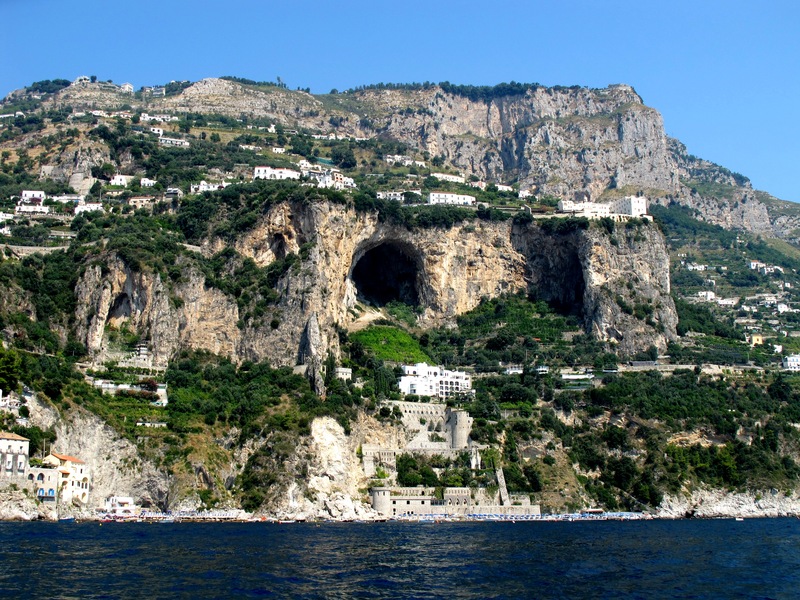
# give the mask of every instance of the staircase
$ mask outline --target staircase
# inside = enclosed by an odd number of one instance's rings
[[[505,480],[504,474],[502,468],[498,467],[495,471],[500,494],[501,505],[506,506],[510,506],[510,500]]]

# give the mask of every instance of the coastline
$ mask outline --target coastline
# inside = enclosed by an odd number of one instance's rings
[[[142,510],[140,514],[124,519],[115,518],[98,511],[65,506],[44,505],[20,490],[0,489],[0,521],[42,521],[57,522],[64,519],[86,522],[136,521],[153,523],[168,522],[265,522],[282,524],[304,522],[410,522],[556,522],[606,520],[648,520],[775,518],[800,517],[800,497],[797,492],[785,493],[777,490],[736,492],[713,489],[695,490],[682,495],[666,496],[659,507],[651,513],[637,513],[608,511],[530,515],[508,515],[477,513],[456,516],[431,513],[427,514],[391,517],[381,515],[364,504],[363,509],[336,514],[321,509],[313,514],[302,511],[280,511],[264,514],[255,514],[234,508],[204,511],[194,510],[157,511]],[[353,502],[354,507],[361,503]]]

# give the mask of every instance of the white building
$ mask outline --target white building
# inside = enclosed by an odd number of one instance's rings
[[[465,178],[462,176],[458,176],[449,174],[439,173],[432,173],[431,176],[440,180],[455,183],[461,183],[461,184],[465,183]]]
[[[272,153],[277,154],[285,154],[286,150],[286,148],[282,147],[272,147],[271,149]]]
[[[140,179],[140,186],[144,188],[146,188],[153,187],[157,182],[157,180],[154,180],[144,177]]]
[[[531,190],[528,189],[524,190],[520,190],[517,196],[521,199],[525,199],[532,196],[532,194]]]
[[[377,192],[377,198],[391,200],[399,202],[405,202],[405,193],[415,194],[421,198],[422,191],[418,189],[416,190],[407,190],[391,191]]]
[[[130,175],[125,175],[117,174],[112,177],[110,181],[110,185],[115,186],[123,187],[127,187],[134,178],[134,176]]]
[[[313,171],[309,171],[309,176],[317,180],[317,187],[322,188],[329,188],[337,190],[354,189],[357,187],[353,178],[347,177],[337,170],[332,169],[324,171],[320,174]]]
[[[158,136],[158,137],[162,137],[164,135],[164,131],[163,128],[157,127],[150,127],[150,132]]]
[[[582,216],[591,217],[603,217],[610,216],[611,212],[610,205],[590,202],[575,202],[571,200],[562,200],[558,202],[557,209],[559,213],[569,213]]]
[[[699,299],[701,300],[710,302],[715,300],[716,296],[715,292],[711,291],[701,291],[697,293]]]
[[[614,201],[609,204],[605,204],[586,201],[587,202],[576,202],[569,200],[565,200],[559,201],[557,208],[558,212],[565,213],[569,213],[590,218],[597,218],[614,216],[637,217],[643,217],[652,218],[647,215],[647,199],[642,197],[629,196]]]
[[[134,92],[134,86],[130,83],[127,82],[120,85],[120,91],[124,93],[133,94]]]
[[[78,203],[74,208],[74,213],[76,216],[83,213],[88,212],[105,212],[103,205],[99,202],[94,203],[90,202]]]
[[[163,145],[179,147],[189,147],[190,143],[186,140],[173,138],[164,137],[160,137],[158,142]]]
[[[648,202],[645,197],[628,196],[621,199],[613,201],[611,204],[611,212],[616,214],[625,215],[633,217],[640,217],[647,214]]]
[[[430,192],[427,203],[432,204],[459,205],[474,205],[476,201],[475,196],[443,192]]]
[[[190,193],[197,194],[205,192],[209,192],[218,191],[223,189],[232,184],[225,182],[213,182],[209,183],[204,180],[197,184],[192,184],[190,187]]]
[[[437,398],[443,400],[456,394],[467,393],[472,393],[471,376],[465,372],[445,370],[442,366],[430,366],[425,363],[418,363],[414,365],[402,365],[403,374],[399,381],[400,390],[405,395],[412,394]]]
[[[105,515],[112,518],[119,519],[124,519],[136,517],[141,513],[141,507],[135,504],[133,497],[121,496],[111,496],[105,499],[104,507]]]
[[[496,187],[499,192],[512,192],[513,190],[512,186],[501,184],[496,184]]]
[[[42,205],[40,200],[34,200],[29,203],[19,203],[15,208],[15,214],[50,214],[50,208]]]
[[[31,201],[36,200],[44,201],[47,197],[44,191],[30,190],[23,190],[21,193],[21,201],[26,203]]]
[[[43,465],[51,467],[59,474],[57,492],[58,500],[65,503],[75,502],[83,504],[88,503],[91,484],[88,467],[85,462],[73,456],[58,454],[53,452],[43,460]]]
[[[85,196],[77,194],[64,194],[51,197],[51,200],[65,204],[82,202],[84,200]]]
[[[299,179],[301,175],[300,172],[286,168],[274,168],[267,166],[257,166],[254,170],[253,179],[282,180]]]
[[[800,371],[800,354],[795,354],[787,356],[782,359],[782,365],[785,370],[794,371]]]
[[[10,432],[0,432],[0,478],[19,477],[24,477],[28,468],[29,444],[29,439]]]

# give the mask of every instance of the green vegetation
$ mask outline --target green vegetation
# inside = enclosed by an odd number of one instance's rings
[[[361,331],[353,333],[349,337],[352,342],[359,344],[369,351],[380,360],[401,363],[431,362],[431,358],[422,350],[418,341],[405,331],[395,327],[384,325],[378,325],[369,327]]]

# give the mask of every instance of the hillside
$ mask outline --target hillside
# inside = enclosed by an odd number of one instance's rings
[[[659,116],[628,85],[599,90],[511,84],[489,88],[443,85],[378,86],[317,97],[265,83],[217,79],[128,93],[109,83],[42,81],[5,99],[0,113],[23,112],[0,122],[0,212],[31,209],[7,219],[0,271],[0,388],[22,406],[2,411],[3,427],[33,440],[32,455],[48,446],[84,458],[94,473],[95,500],[117,493],[158,509],[237,507],[265,515],[348,518],[367,516],[365,489],[387,483],[497,489],[492,464],[502,464],[508,488],[555,512],[598,506],[674,514],[694,511],[704,499],[731,497],[753,512],[764,490],[782,491],[770,510],[795,512],[800,448],[800,391],[796,374],[781,371],[781,357],[800,351],[799,252],[794,244],[793,206],[752,190],[744,177],[686,154],[678,142],[665,137]],[[404,452],[416,431],[400,407],[426,399],[399,392],[400,363],[424,361],[465,370],[476,393],[448,398],[449,409],[463,409],[472,419],[469,436],[485,467],[472,468],[469,454],[437,455]],[[554,212],[558,198],[608,200],[636,191],[649,197],[653,218],[576,218]],[[364,447],[392,448],[397,460],[368,475]],[[478,200],[468,207],[425,203],[428,194],[453,194]],[[22,191],[44,191],[44,201],[21,201]],[[434,445],[445,438],[431,420],[427,436]],[[275,180],[252,180],[256,166]],[[170,402],[157,401],[165,383]]]
[[[395,143],[428,161],[428,166],[449,166],[467,176],[517,186],[538,196],[609,198],[638,192],[659,203],[677,202],[699,211],[705,221],[793,241],[798,227],[796,205],[753,190],[746,177],[688,154],[681,142],[666,137],[660,114],[646,105],[632,87],[620,84],[603,89],[546,87],[535,84],[503,84],[492,88],[444,84],[382,85],[318,96],[271,84],[231,78],[169,84],[163,97],[154,97],[146,92],[124,93],[113,84],[80,82],[51,93],[40,92],[51,87],[40,85],[8,95],[0,109],[1,114],[29,106],[51,111],[120,111],[186,115],[190,134],[201,135],[205,125],[221,124],[224,131],[242,126],[280,125],[288,130]],[[67,181],[77,171],[88,174],[91,166],[99,167],[107,156],[79,154],[77,162],[72,152],[67,165],[56,157],[52,173],[57,180]],[[375,165],[361,165],[374,172]]]

